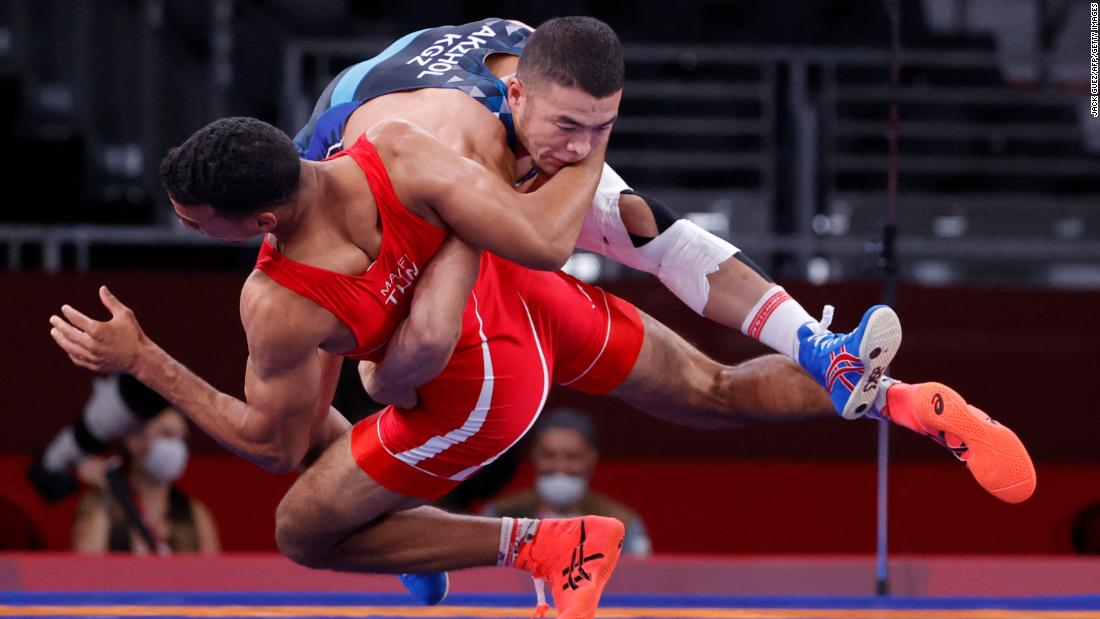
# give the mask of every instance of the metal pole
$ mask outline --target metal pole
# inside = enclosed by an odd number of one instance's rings
[[[894,305],[897,297],[897,257],[896,252],[898,193],[898,161],[899,117],[897,101],[897,91],[900,80],[900,0],[884,0],[890,21],[890,99],[888,121],[888,142],[889,146],[887,192],[887,210],[880,264],[883,271],[883,302],[888,305]],[[876,591],[878,595],[889,595],[888,550],[888,480],[889,458],[889,421],[880,420],[878,430]]]
[[[161,104],[161,92],[163,85],[161,74],[161,36],[164,30],[165,0],[145,0],[142,4],[142,23],[140,44],[141,56],[139,67],[140,93],[139,97],[140,131],[138,138],[142,154],[142,186],[152,197],[154,205],[154,220],[162,224],[168,224],[175,219],[170,209],[161,207],[167,205],[159,183],[158,166],[163,149],[162,129],[165,119]]]
[[[229,107],[229,93],[233,79],[233,24],[234,0],[215,0],[213,5],[211,47],[211,117],[216,118],[226,117]]]
[[[790,62],[789,79],[789,93],[791,108],[795,168],[793,176],[795,182],[794,203],[794,234],[798,243],[797,259],[799,268],[804,272],[817,244],[811,224],[815,213],[815,202],[817,198],[818,142],[818,129],[816,116],[808,97],[809,85],[807,62],[804,57],[800,56]]]

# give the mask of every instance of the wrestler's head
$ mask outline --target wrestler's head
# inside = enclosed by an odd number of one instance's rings
[[[618,113],[624,80],[623,49],[614,31],[604,22],[588,17],[564,17],[550,20],[539,26],[528,41],[519,62],[516,74],[507,87],[518,142],[534,159],[535,166],[552,175],[565,165],[579,161],[606,142]]]
[[[220,240],[241,241],[274,230],[280,218],[297,197],[301,174],[299,157],[289,137],[275,127],[254,118],[232,117],[215,121],[195,133],[180,146],[170,150],[159,166],[161,181],[183,226]]]

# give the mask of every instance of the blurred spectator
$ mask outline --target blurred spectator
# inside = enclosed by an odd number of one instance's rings
[[[91,393],[76,421],[62,428],[32,463],[27,472],[28,478],[43,499],[49,502],[61,500],[76,490],[78,483],[72,471],[88,456],[101,453],[117,441],[140,429],[145,422],[159,414],[168,406],[167,401],[131,376],[125,375],[106,375],[93,378]]]
[[[619,518],[626,526],[626,534],[623,545],[623,553],[634,556],[648,556],[653,550],[642,519],[630,508],[589,489],[588,485],[598,459],[596,430],[590,419],[580,412],[560,408],[545,416],[533,433],[530,455],[536,476],[535,488],[509,496],[488,504],[484,511],[485,515],[536,518],[567,518],[582,515],[597,515]]]
[[[145,527],[157,544],[157,552],[194,552],[213,553],[219,550],[218,534],[212,516],[201,502],[184,494],[174,483],[184,472],[188,458],[187,438],[188,426],[183,416],[173,408],[168,408],[123,440],[125,454],[120,467],[110,460],[91,456],[83,459],[77,467],[77,476],[91,487],[79,503],[72,533],[74,551],[88,553],[117,552],[148,553],[150,549],[141,532],[141,525]],[[116,495],[119,491],[129,498],[141,523],[135,522]],[[114,493],[109,482],[110,475],[118,475]]]

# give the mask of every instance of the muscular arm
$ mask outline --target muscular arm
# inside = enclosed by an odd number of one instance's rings
[[[292,470],[303,460],[309,445],[311,421],[320,380],[320,366],[317,354],[318,339],[311,336],[300,321],[286,320],[286,314],[262,300],[251,300],[246,292],[242,296],[242,317],[248,337],[249,353],[245,375],[245,402],[220,392],[149,340],[133,375],[166,398],[227,449],[271,472],[284,473]]]
[[[536,192],[520,195],[506,182],[477,163],[460,155],[426,132],[405,121],[389,121],[375,126],[367,132],[371,140],[394,155],[387,163],[389,174],[407,202],[433,211],[464,241],[530,268],[548,270],[560,268],[573,250],[586,213],[590,207],[603,165],[603,150],[593,153],[578,164],[564,168]]]
[[[367,391],[376,401],[399,404],[401,395],[419,387],[439,374],[447,364],[460,336],[464,310],[479,271],[480,252],[452,235],[447,240],[428,265],[417,284],[412,301],[409,315],[401,324],[391,339],[383,360],[375,368],[363,363],[359,369]]]
[[[154,343],[143,332],[133,312],[102,286],[99,296],[113,316],[109,322],[96,321],[68,306],[61,308],[68,322],[53,315],[51,335],[77,365],[96,371],[129,373],[157,392],[228,449],[272,472],[290,472],[303,458],[308,448],[320,377],[317,349],[322,340],[319,334],[326,326],[322,320],[286,303],[274,303],[271,295],[257,294],[251,279],[242,292],[242,318],[248,338],[250,355],[246,370],[245,390],[246,402],[217,390]]]
[[[332,404],[339,380],[343,358],[318,349],[317,353],[320,370],[320,377],[318,394],[316,399],[313,423],[310,433],[310,444],[301,466],[309,466],[318,458],[322,452],[352,425]]]

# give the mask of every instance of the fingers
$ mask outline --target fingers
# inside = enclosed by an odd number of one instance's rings
[[[374,373],[376,366],[374,362],[363,360],[359,362],[357,369],[361,379],[365,380]]]
[[[67,304],[62,306],[61,310],[68,321],[77,328],[86,333],[94,332],[96,325],[103,324],[89,317]],[[51,316],[51,324],[54,324],[53,320],[56,316]]]
[[[59,328],[55,327],[51,329],[50,334],[59,347],[68,355],[73,363],[79,366],[96,371],[99,369],[98,364],[94,363],[95,356],[83,346],[70,340]]]
[[[87,360],[92,360],[95,356],[88,348],[79,343],[72,340],[60,329],[55,327],[51,329],[50,334],[56,343],[67,353],[81,358]]]
[[[394,403],[398,407],[406,410],[410,410],[416,408],[418,401],[418,397],[415,391],[410,390],[408,393],[399,398],[399,401]]]
[[[69,340],[80,345],[89,350],[93,349],[96,341],[90,334],[77,328],[57,315],[52,315],[49,320],[51,326],[58,330]]]
[[[111,313],[113,317],[129,310],[129,308],[123,304],[110,292],[106,285],[99,287],[99,293],[101,300]]]
[[[71,362],[75,365],[79,366],[97,373],[101,371],[100,367],[96,364],[91,363],[73,355],[69,355]]]

